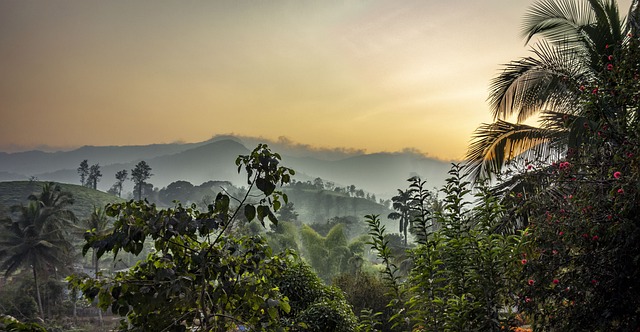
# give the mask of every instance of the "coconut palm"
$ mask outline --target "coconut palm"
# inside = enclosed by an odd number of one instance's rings
[[[586,88],[596,88],[606,80],[607,65],[611,64],[614,50],[628,45],[629,36],[638,31],[638,0],[633,1],[627,20],[621,20],[615,0],[540,0],[532,6],[525,17],[523,33],[527,44],[534,39],[541,40],[531,48],[533,55],[510,63],[491,83],[489,100],[494,123],[482,125],[477,129],[467,154],[467,172],[475,179],[491,177],[501,171],[509,161],[520,161],[542,157],[556,159],[566,154],[567,149],[584,143],[584,123],[591,122],[599,123],[606,114],[585,114],[580,100],[583,93],[599,93]],[[534,116],[539,116],[541,126],[533,126],[523,123]],[[514,117],[516,122],[508,122]]]
[[[46,183],[39,195],[31,195],[29,204],[11,207],[16,217],[15,220],[8,218],[2,220],[0,226],[0,267],[7,277],[23,267],[30,267],[33,275],[39,310],[41,318],[44,318],[44,311],[39,286],[39,275],[53,271],[63,270],[69,266],[67,259],[71,257],[72,247],[66,236],[67,226],[75,220],[72,212],[66,208],[73,202],[71,194],[61,191],[59,186],[52,183]]]
[[[404,235],[404,242],[405,248],[409,242],[407,242],[408,234],[407,233],[409,225],[411,221],[411,215],[412,209],[411,205],[413,200],[412,191],[408,189],[403,191],[403,190],[398,189],[398,195],[392,197],[392,206],[396,211],[389,213],[388,218],[395,220],[399,220],[399,232]]]
[[[77,226],[80,233],[81,231],[83,235],[90,231],[93,234],[99,235],[103,235],[109,231],[109,220],[104,209],[98,207],[94,207],[94,209],[90,216],[86,219],[82,220],[81,224]],[[94,268],[94,272],[97,277],[99,270],[99,262],[96,249],[94,247],[92,255],[92,267]]]

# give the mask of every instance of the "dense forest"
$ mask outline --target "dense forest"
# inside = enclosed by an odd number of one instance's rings
[[[81,186],[32,181],[1,184],[0,267],[4,275],[0,290],[0,330],[19,331],[361,331],[640,331],[640,203],[640,117],[637,112],[640,92],[640,8],[635,0],[627,17],[622,19],[615,1],[540,0],[530,8],[524,23],[527,42],[535,40],[531,56],[513,61],[491,82],[489,99],[495,122],[478,127],[464,162],[452,165],[445,184],[434,191],[422,177],[410,177],[391,198],[378,197],[352,185],[340,185],[321,179],[296,181],[296,171],[265,144],[237,157],[234,165],[246,185],[214,180],[197,185],[180,180],[160,189],[152,186],[153,166],[142,161],[116,179],[134,181],[132,196],[124,199],[118,181],[109,194],[95,191],[101,166],[82,161],[78,169]],[[528,125],[527,119],[538,116],[539,126]]]

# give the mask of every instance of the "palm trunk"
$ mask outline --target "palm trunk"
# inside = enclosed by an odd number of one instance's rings
[[[96,280],[98,280],[99,264],[99,258],[98,260],[96,249],[95,250],[94,248],[92,257],[94,268],[94,273]],[[98,310],[99,319],[101,327],[105,326],[104,325],[102,313],[102,311],[99,307]]]
[[[37,271],[35,262],[34,262],[32,267],[33,271],[34,282],[35,286],[38,303],[41,320],[42,318],[43,322],[45,317],[44,315],[44,311],[40,292],[37,275]]]

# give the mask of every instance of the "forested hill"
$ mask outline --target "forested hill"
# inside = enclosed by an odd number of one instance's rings
[[[34,178],[41,181],[48,180],[65,183],[81,183],[77,170],[80,163],[86,159],[90,165],[99,164],[102,175],[97,185],[97,190],[106,191],[115,183],[115,173],[121,170],[132,170],[139,161],[144,160],[152,169],[153,176],[147,181],[160,189],[175,181],[182,180],[197,184],[212,180],[221,181],[230,181],[237,186],[242,186],[245,182],[242,175],[238,175],[234,161],[239,154],[246,154],[254,148],[256,139],[246,139],[249,143],[234,137],[219,137],[205,142],[185,144],[162,144],[142,146],[118,146],[98,147],[86,146],[72,151],[60,152],[48,152],[34,151],[15,153],[0,153],[0,181],[26,180]],[[366,154],[360,151],[351,152],[316,150],[303,146],[267,142],[275,153],[282,149],[282,165],[296,169],[296,181],[311,181],[318,177],[342,186],[354,185],[381,198],[389,198],[395,194],[397,189],[406,187],[406,178],[417,175],[428,180],[431,187],[439,187],[443,184],[451,163],[431,158],[412,152],[384,153]],[[124,193],[131,192],[133,185],[131,181],[125,181],[124,186]]]

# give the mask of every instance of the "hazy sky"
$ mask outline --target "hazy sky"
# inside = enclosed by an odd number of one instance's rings
[[[532,0],[488,0],[344,1],[330,0],[304,1],[176,1],[0,0],[0,151],[11,151],[43,145],[65,147],[88,145],[121,145],[203,141],[214,135],[231,133],[276,139],[282,135],[293,141],[321,147],[364,148],[367,152],[396,151],[411,147],[440,158],[462,158],[475,127],[491,120],[486,101],[489,82],[506,62],[528,54],[520,33],[522,18]],[[620,1],[622,13],[626,13],[630,1]]]

